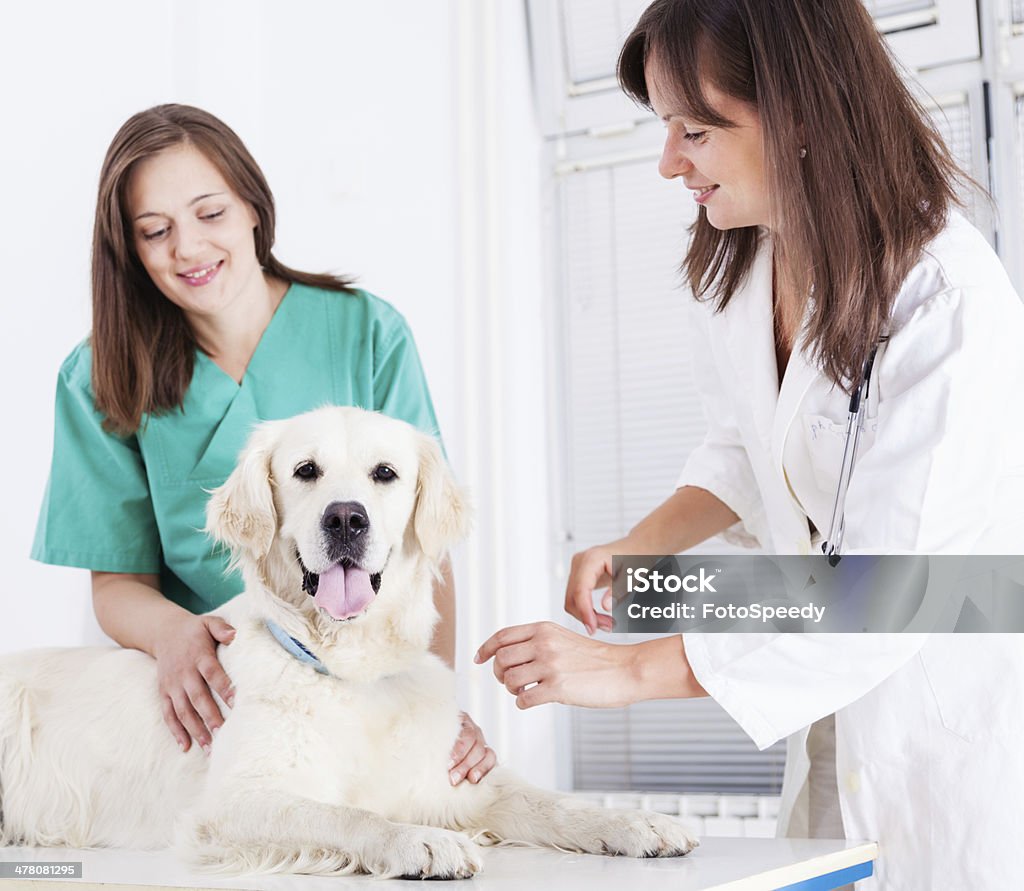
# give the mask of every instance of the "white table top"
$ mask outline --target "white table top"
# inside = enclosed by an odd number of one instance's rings
[[[875,859],[878,845],[867,841],[735,838],[708,838],[688,856],[682,858],[637,860],[628,858],[563,853],[547,849],[517,848],[491,848],[484,851],[484,870],[465,887],[474,891],[508,891],[530,887],[556,887],[561,891],[599,891],[626,888],[650,891],[766,891]],[[245,889],[252,891],[343,891],[357,887],[367,891],[383,888],[378,880],[362,876],[334,877],[267,875],[231,878],[194,873],[169,851],[151,852],[0,847],[0,862],[20,861],[83,862],[83,879],[44,880],[49,887],[124,890],[126,886],[138,888]],[[24,888],[38,891],[43,879],[0,879],[0,891]]]

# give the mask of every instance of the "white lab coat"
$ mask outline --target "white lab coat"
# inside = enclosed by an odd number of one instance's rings
[[[1024,886],[1024,636],[988,634],[687,634],[684,641],[696,678],[762,749],[789,736],[779,833],[804,837],[820,828],[809,825],[807,736],[811,725],[834,712],[836,779],[845,837],[880,841],[881,853],[875,876],[862,887],[890,891],[992,889]],[[845,553],[1018,554],[1024,551],[1024,308],[989,245],[962,216],[956,214],[912,271],[897,298],[887,346],[880,350],[871,385],[868,418],[846,502]],[[694,314],[694,362],[709,427],[707,438],[688,461],[678,483],[709,489],[742,518],[726,537],[779,554],[808,554],[816,547],[807,522],[827,531],[839,475],[848,400],[795,348],[779,392],[772,324],[770,239],[765,239],[746,284],[720,315],[701,305]]]

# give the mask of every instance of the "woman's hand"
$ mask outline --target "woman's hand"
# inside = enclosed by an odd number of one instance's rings
[[[223,717],[210,692],[212,688],[230,707],[233,703],[233,688],[216,655],[217,643],[228,644],[234,638],[235,629],[219,617],[193,614],[162,596],[158,574],[107,573],[92,571],[93,602],[98,622],[105,633],[122,646],[141,650],[156,659],[163,717],[182,750],[189,751],[193,737],[205,750],[211,745],[212,731],[223,723]]]
[[[505,628],[496,633],[481,646],[475,658],[478,664],[494,658],[493,670],[496,677],[516,698],[517,706],[524,709],[549,702],[595,707],[615,707],[625,705],[636,700],[635,648],[594,641],[549,621]]]
[[[235,629],[220,617],[182,613],[164,627],[154,646],[163,717],[183,752],[188,751],[193,738],[208,754],[213,734],[225,721],[211,691],[215,691],[229,707],[233,705],[234,689],[216,654],[217,644],[228,644],[234,639]]]
[[[612,605],[612,558],[614,553],[628,553],[617,549],[619,542],[592,547],[573,556],[566,588],[564,610],[583,623],[591,636],[597,630],[610,631],[613,627],[613,621],[610,615],[596,612],[593,602],[593,592],[602,588],[608,589],[602,597],[601,608],[610,612]]]
[[[454,786],[466,779],[471,783],[476,784],[495,767],[497,762],[495,753],[487,744],[481,729],[465,712],[460,712],[461,726],[459,735],[451,752],[450,771],[450,782]]]
[[[739,521],[739,517],[723,502],[710,492],[693,486],[679,488],[657,508],[641,520],[625,537],[607,544],[592,547],[573,556],[566,588],[565,610],[584,624],[590,636],[598,629],[609,631],[614,627],[611,616],[596,612],[593,602],[593,592],[612,585],[612,555],[650,555],[675,554],[692,547]],[[602,596],[601,607],[606,613],[612,610],[612,594],[610,589]]]
[[[615,645],[589,639],[549,621],[505,628],[493,635],[479,649],[474,661],[481,663],[494,658],[493,673],[516,698],[517,706],[523,709],[550,702],[589,707],[617,707],[648,699],[699,697],[708,695],[692,674],[681,635],[674,635],[633,645]]]

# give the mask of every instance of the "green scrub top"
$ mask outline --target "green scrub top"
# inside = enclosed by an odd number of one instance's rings
[[[137,433],[124,437],[105,432],[94,402],[91,383],[91,348],[85,341],[65,360],[58,379],[53,459],[31,556],[42,562],[107,572],[159,573],[164,595],[194,613],[212,610],[243,590],[240,574],[226,575],[228,556],[205,535],[205,507],[209,492],[227,479],[253,426],[260,421],[284,418],[327,404],[352,405],[383,412],[438,437],[437,423],[423,372],[408,325],[394,307],[365,292],[337,293],[292,283],[268,325],[239,384],[197,349],[193,377],[180,409],[145,417]]]

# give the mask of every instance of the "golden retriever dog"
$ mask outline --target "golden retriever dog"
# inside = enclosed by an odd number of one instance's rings
[[[449,785],[447,761],[460,726],[452,672],[428,650],[436,618],[431,589],[442,557],[466,532],[467,508],[435,441],[398,420],[352,408],[326,408],[257,427],[228,481],[213,493],[207,510],[208,532],[227,547],[243,572],[246,591],[216,611],[237,629],[236,638],[218,653],[236,689],[235,701],[207,756],[195,746],[183,756],[162,720],[154,660],[138,651],[112,648],[55,649],[0,657],[0,841],[7,844],[155,848],[177,843],[182,854],[201,867],[236,872],[366,873],[384,877],[469,878],[481,868],[480,844],[506,841],[636,857],[685,855],[696,843],[678,821],[664,815],[603,809],[533,787],[499,767],[478,784]]]

